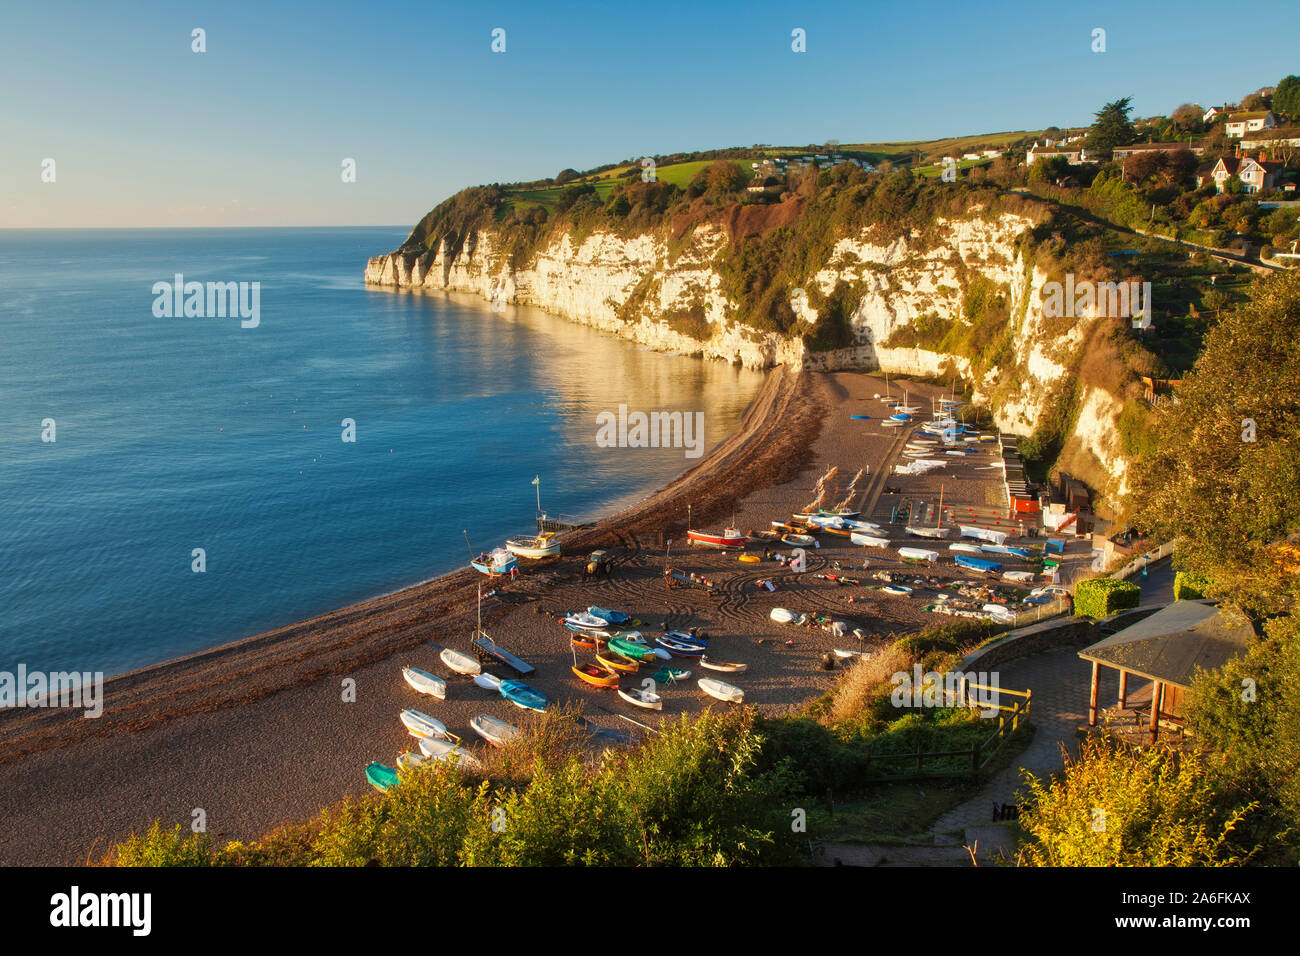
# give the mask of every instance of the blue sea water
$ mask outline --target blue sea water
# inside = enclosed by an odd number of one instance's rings
[[[545,511],[591,517],[638,500],[696,462],[681,449],[598,448],[596,415],[618,409],[704,411],[706,451],[733,431],[763,376],[718,363],[661,354],[526,308],[497,314],[476,299],[367,290],[361,279],[365,259],[400,244],[404,228],[0,231],[0,668],[120,672],[218,645],[405,586],[467,564],[467,534],[476,552],[533,529],[536,474]],[[156,318],[152,285],[178,274],[187,281],[260,282],[260,325],[243,329],[239,318]],[[356,442],[341,440],[346,417],[356,421]],[[193,551],[202,548],[207,570],[195,573]]]

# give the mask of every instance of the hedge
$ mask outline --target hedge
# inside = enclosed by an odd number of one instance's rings
[[[1205,597],[1204,592],[1208,584],[1204,577],[1190,572],[1176,571],[1173,590],[1175,601],[1182,600],[1197,600]]]
[[[1138,607],[1141,588],[1130,581],[1110,578],[1096,578],[1083,581],[1075,586],[1074,599],[1075,615],[1102,618],[1123,610]]]

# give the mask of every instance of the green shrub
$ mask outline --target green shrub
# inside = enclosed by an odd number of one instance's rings
[[[1176,571],[1173,591],[1175,600],[1196,600],[1204,598],[1209,582],[1202,576],[1192,572]]]
[[[1096,618],[1103,618],[1120,611],[1135,608],[1139,605],[1141,588],[1130,581],[1108,578],[1096,578],[1083,581],[1076,586],[1074,596],[1075,615]]]

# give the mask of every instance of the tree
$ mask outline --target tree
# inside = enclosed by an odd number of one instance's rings
[[[1131,109],[1131,97],[1124,97],[1119,100],[1106,104],[1095,114],[1096,118],[1087,135],[1086,148],[1108,152],[1115,147],[1128,145],[1135,141],[1136,134],[1129,116]]]
[[[1265,87],[1244,96],[1239,107],[1244,111],[1248,111],[1269,109],[1272,101],[1273,88]]]
[[[719,160],[712,163],[698,174],[697,178],[701,177],[706,192],[717,194],[725,194],[743,189],[748,181],[748,176],[736,163],[725,160]]]
[[[1199,105],[1184,103],[1178,107],[1171,113],[1170,118],[1177,127],[1184,132],[1196,132],[1202,127],[1204,111]]]
[[[1134,522],[1156,534],[1179,538],[1178,553],[1181,568],[1207,580],[1209,596],[1235,601],[1255,614],[1277,614],[1299,606],[1300,571],[1300,449],[1294,437],[1300,430],[1300,273],[1290,272],[1255,281],[1247,301],[1227,312],[1206,336],[1203,352],[1177,391],[1177,403],[1162,407],[1157,414],[1155,434],[1156,454],[1133,465]]]
[[[580,174],[575,170],[571,168],[566,168],[556,175],[554,182],[555,185],[564,185],[579,178]]]
[[[1272,97],[1272,107],[1274,111],[1284,114],[1293,122],[1300,121],[1300,76],[1288,75],[1277,84]]]

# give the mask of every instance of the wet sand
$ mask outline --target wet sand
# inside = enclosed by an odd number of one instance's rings
[[[824,534],[801,575],[773,562],[742,563],[735,554],[684,546],[688,502],[693,526],[719,530],[733,519],[741,530],[761,529],[812,502],[814,483],[834,465],[842,494],[828,490],[826,506],[838,501],[857,469],[867,467],[855,504],[883,524],[902,497],[937,501],[940,482],[953,518],[980,518],[987,527],[1004,516],[1000,473],[977,467],[996,459],[992,452],[921,477],[885,476],[901,452],[909,429],[881,429],[883,381],[859,373],[797,374],[776,370],[761,389],[736,433],[700,464],[642,503],[563,538],[563,558],[525,566],[525,573],[482,602],[484,628],[507,649],[537,667],[525,680],[557,702],[580,701],[592,723],[638,735],[647,733],[618,715],[652,726],[718,703],[697,690],[696,678],[712,675],[744,689],[746,702],[770,714],[789,710],[831,686],[838,671],[823,669],[822,656],[832,647],[869,650],[937,618],[922,611],[923,599],[890,597],[864,586],[841,586],[818,575],[843,572],[865,581],[876,570],[970,580],[972,574],[949,566],[917,571],[897,561],[897,545],[930,547],[947,557],[947,543],[907,539],[896,524],[891,550],[865,549]],[[521,712],[499,696],[451,674],[438,659],[439,645],[470,652],[477,590],[498,586],[468,570],[213,650],[106,681],[104,717],[91,721],[61,711],[0,711],[0,864],[82,863],[100,856],[109,842],[158,819],[188,826],[195,808],[204,809],[209,831],[229,839],[251,839],[282,823],[299,822],[347,796],[367,792],[362,770],[373,759],[389,764],[415,743],[396,718],[404,706],[428,711],[473,746],[481,745],[468,722],[482,712],[510,720]],[[683,685],[658,687],[666,701],[662,713],[635,708],[610,691],[586,687],[570,672],[574,651],[557,616],[592,605],[621,609],[640,619],[648,637],[667,627],[700,627],[710,634],[712,656],[749,665],[742,674],[711,674],[693,661],[673,660],[693,673]],[[770,621],[772,607],[832,617],[862,630],[863,640]],[[399,668],[407,662],[450,678],[446,701],[419,696],[403,682]],[[586,556],[595,547],[609,547],[616,563],[612,579],[583,583],[580,572]],[[709,578],[715,588],[665,587],[664,564]],[[911,385],[911,397],[927,409],[938,387]],[[344,679],[355,680],[356,702],[344,702]],[[658,668],[648,664],[625,682],[633,686]],[[757,584],[769,578],[779,586],[773,594]],[[904,486],[905,496],[885,492],[885,485]],[[502,666],[490,666],[501,677],[517,676]],[[576,649],[579,661],[591,661],[590,650]]]

